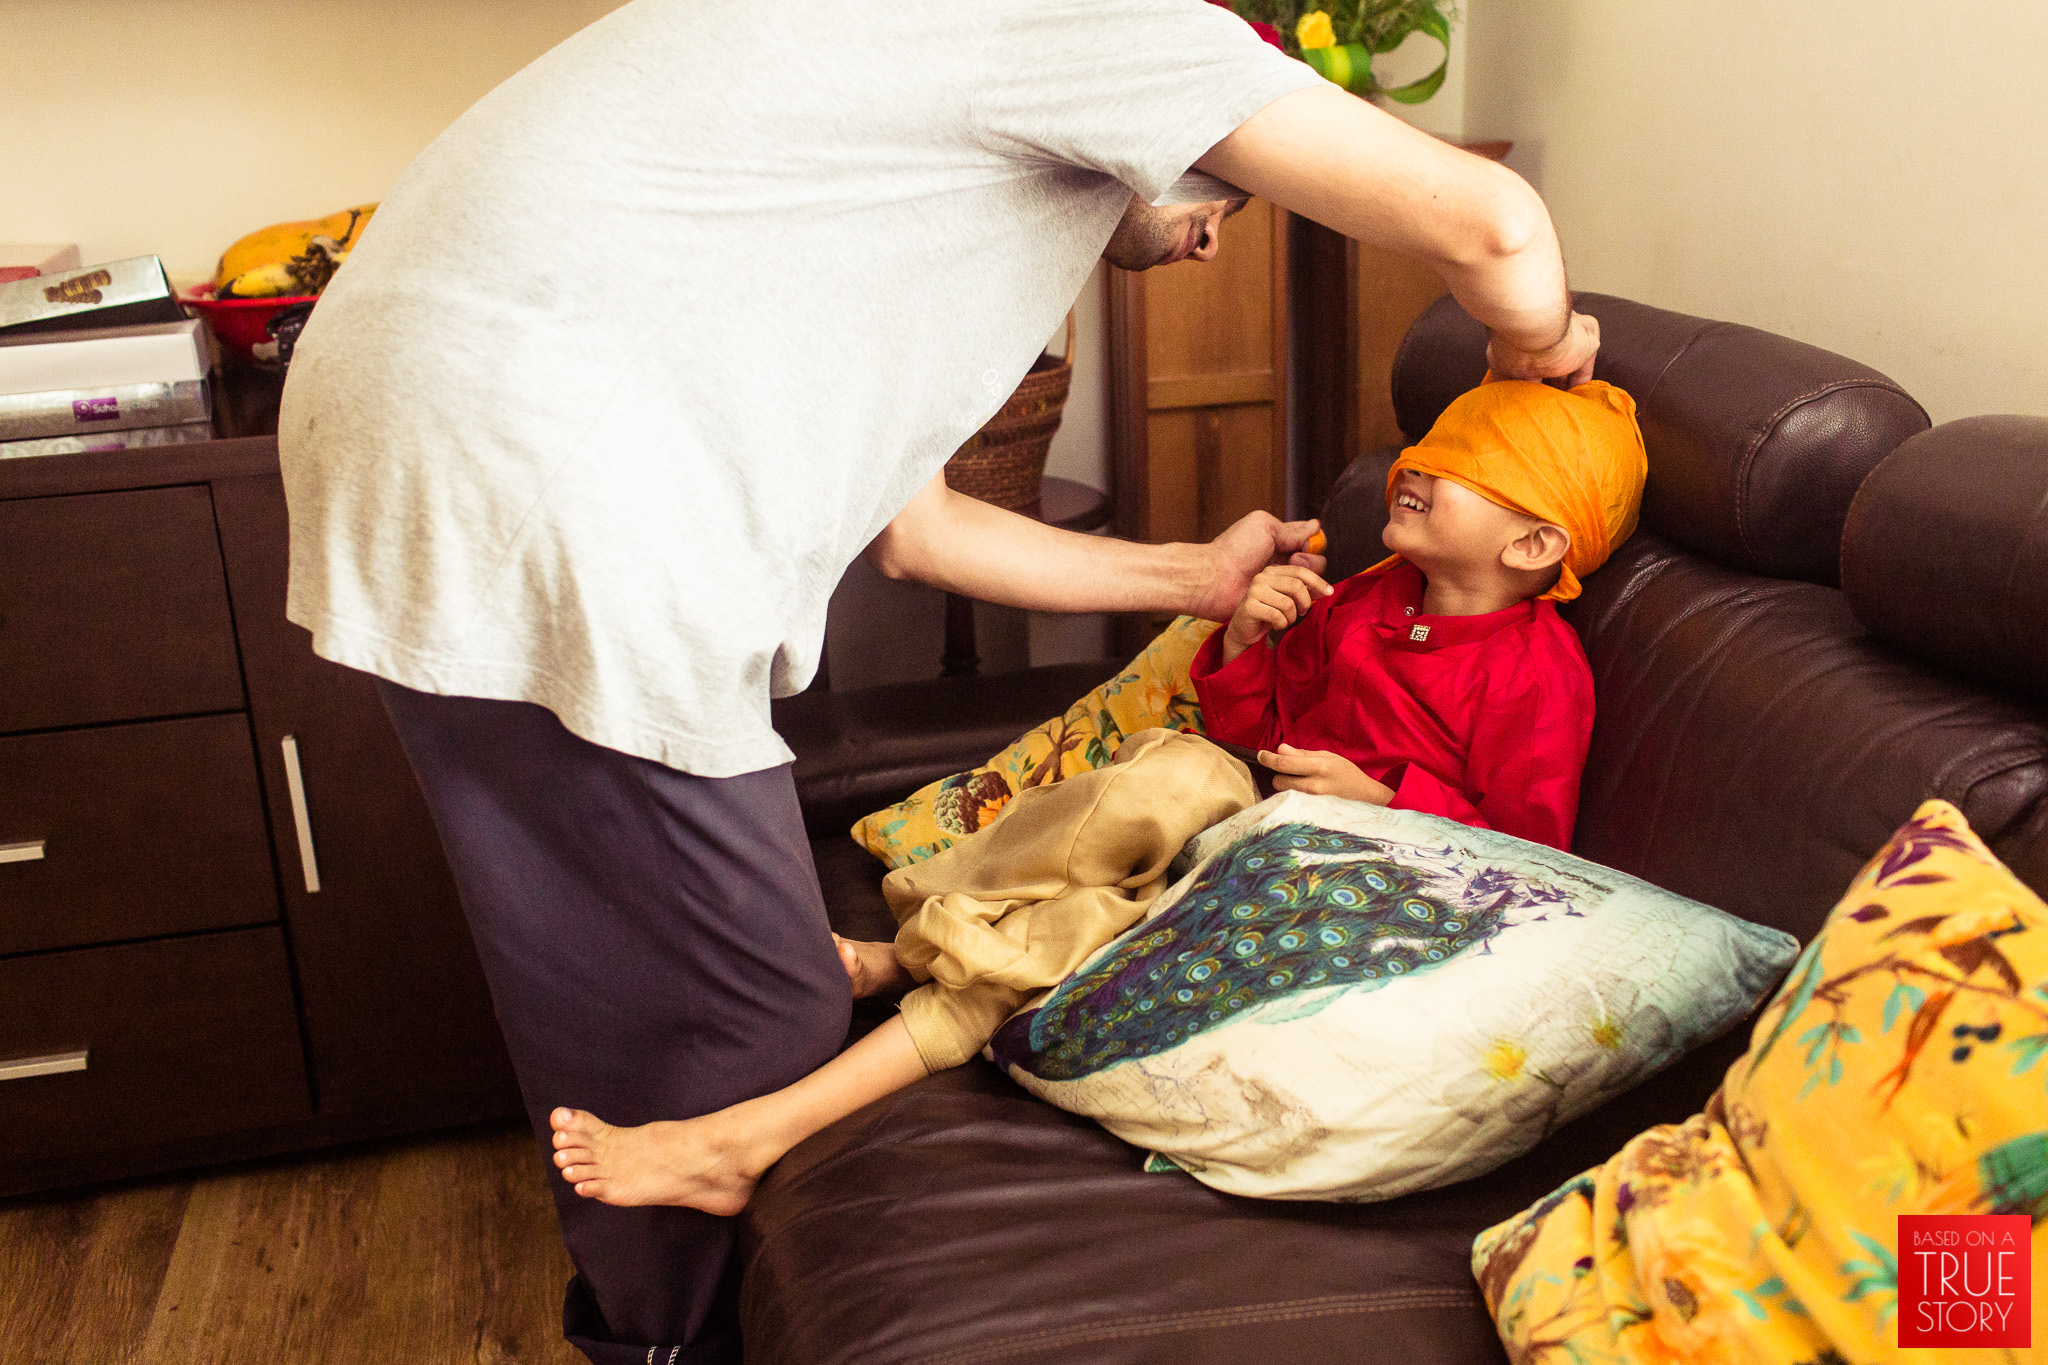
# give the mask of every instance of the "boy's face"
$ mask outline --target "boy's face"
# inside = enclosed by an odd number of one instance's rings
[[[1405,469],[1398,474],[1383,542],[1389,550],[1402,555],[1428,575],[1433,565],[1441,569],[1477,569],[1501,563],[1503,552],[1543,522],[1502,506],[1454,481]]]

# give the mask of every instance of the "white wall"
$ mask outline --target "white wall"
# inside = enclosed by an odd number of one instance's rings
[[[345,4],[284,0],[0,0],[0,26],[9,46],[0,91],[0,242],[76,241],[88,262],[154,252],[181,283],[209,278],[222,249],[249,230],[379,199],[402,168],[451,120],[512,72],[618,4],[619,0],[360,0]]]
[[[1971,0],[1931,7],[1922,0],[1818,0],[1807,5],[1730,0],[1467,0],[1465,133],[1515,139],[1511,162],[1545,194],[1564,241],[1574,286],[1788,334],[1877,367],[1920,399],[1937,422],[1981,412],[2048,413],[2048,4]]]

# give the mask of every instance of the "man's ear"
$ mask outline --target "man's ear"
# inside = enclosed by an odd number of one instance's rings
[[[1563,527],[1554,524],[1537,522],[1504,549],[1501,558],[1504,565],[1512,570],[1536,572],[1555,567],[1561,563],[1570,549],[1570,535]]]

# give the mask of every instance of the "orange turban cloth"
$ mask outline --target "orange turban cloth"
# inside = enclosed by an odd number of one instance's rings
[[[1387,495],[1391,504],[1395,480],[1403,469],[1449,479],[1511,510],[1565,528],[1571,541],[1557,584],[1541,596],[1563,603],[1581,594],[1581,578],[1599,568],[1636,526],[1647,470],[1645,449],[1630,394],[1602,381],[1590,381],[1567,391],[1532,381],[1496,380],[1490,373],[1482,385],[1453,401],[1419,444],[1405,449],[1390,470]]]

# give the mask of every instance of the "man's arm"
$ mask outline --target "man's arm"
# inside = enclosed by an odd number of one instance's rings
[[[1196,162],[1198,167],[1349,236],[1423,261],[1437,270],[1460,303],[1493,332],[1488,362],[1499,377],[1589,379],[1598,345],[1597,321],[1571,311],[1560,247],[1547,208],[1524,180],[1504,167],[1449,146],[1333,85],[1290,92],[1254,115]]]
[[[993,603],[1051,612],[1173,611],[1214,620],[1228,619],[1253,577],[1270,563],[1286,560],[1320,573],[1325,559],[1302,550],[1317,522],[1284,523],[1264,512],[1250,513],[1210,543],[1152,546],[1064,531],[952,491],[940,474],[924,487],[867,549],[866,558],[887,577],[913,580]]]

